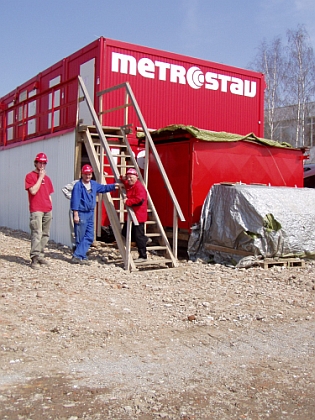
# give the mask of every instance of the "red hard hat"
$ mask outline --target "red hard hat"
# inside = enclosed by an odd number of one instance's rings
[[[47,163],[48,161],[47,157],[45,153],[38,153],[35,158],[34,161],[36,162]]]
[[[84,174],[91,174],[93,173],[93,169],[89,164],[85,164],[82,168],[81,173]]]
[[[138,176],[137,171],[133,168],[129,168],[126,173],[126,175],[133,175]]]

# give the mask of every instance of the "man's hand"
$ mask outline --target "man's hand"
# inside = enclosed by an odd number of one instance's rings
[[[39,177],[42,181],[44,177],[45,177],[46,173],[45,169],[43,168],[42,167],[39,171]]]
[[[80,218],[79,220],[79,215],[78,211],[73,211],[73,220],[75,224],[79,224]]]
[[[30,194],[35,195],[37,195],[36,194],[40,188],[43,180],[46,174],[46,172],[44,168],[42,168],[38,170],[38,173],[39,175],[36,183],[31,187],[29,189]]]
[[[120,181],[119,180],[116,184],[115,182],[115,188],[120,190],[124,188],[124,184]]]

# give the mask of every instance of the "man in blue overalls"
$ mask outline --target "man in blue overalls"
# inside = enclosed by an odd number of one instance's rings
[[[93,180],[92,181],[93,168],[87,164],[82,167],[80,180],[74,185],[72,192],[70,205],[73,212],[74,229],[76,246],[71,262],[77,264],[89,264],[86,254],[94,240],[94,211],[96,203],[96,197],[97,193],[106,193],[121,188],[118,183],[106,185],[100,184]]]

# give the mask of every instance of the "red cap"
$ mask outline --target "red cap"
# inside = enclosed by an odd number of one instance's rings
[[[92,174],[93,172],[93,168],[88,164],[87,164],[83,166],[81,172],[83,174]]]
[[[35,158],[34,161],[36,162],[47,163],[48,161],[47,157],[45,153],[38,153]]]
[[[133,168],[129,168],[126,173],[126,175],[133,175],[138,176],[138,175],[137,171]]]

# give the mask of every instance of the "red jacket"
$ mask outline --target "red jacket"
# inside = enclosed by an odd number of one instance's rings
[[[121,180],[124,184],[126,191],[126,195],[127,199],[126,204],[127,206],[132,207],[139,223],[143,223],[147,221],[147,194],[146,190],[139,180],[131,187],[126,180]]]

